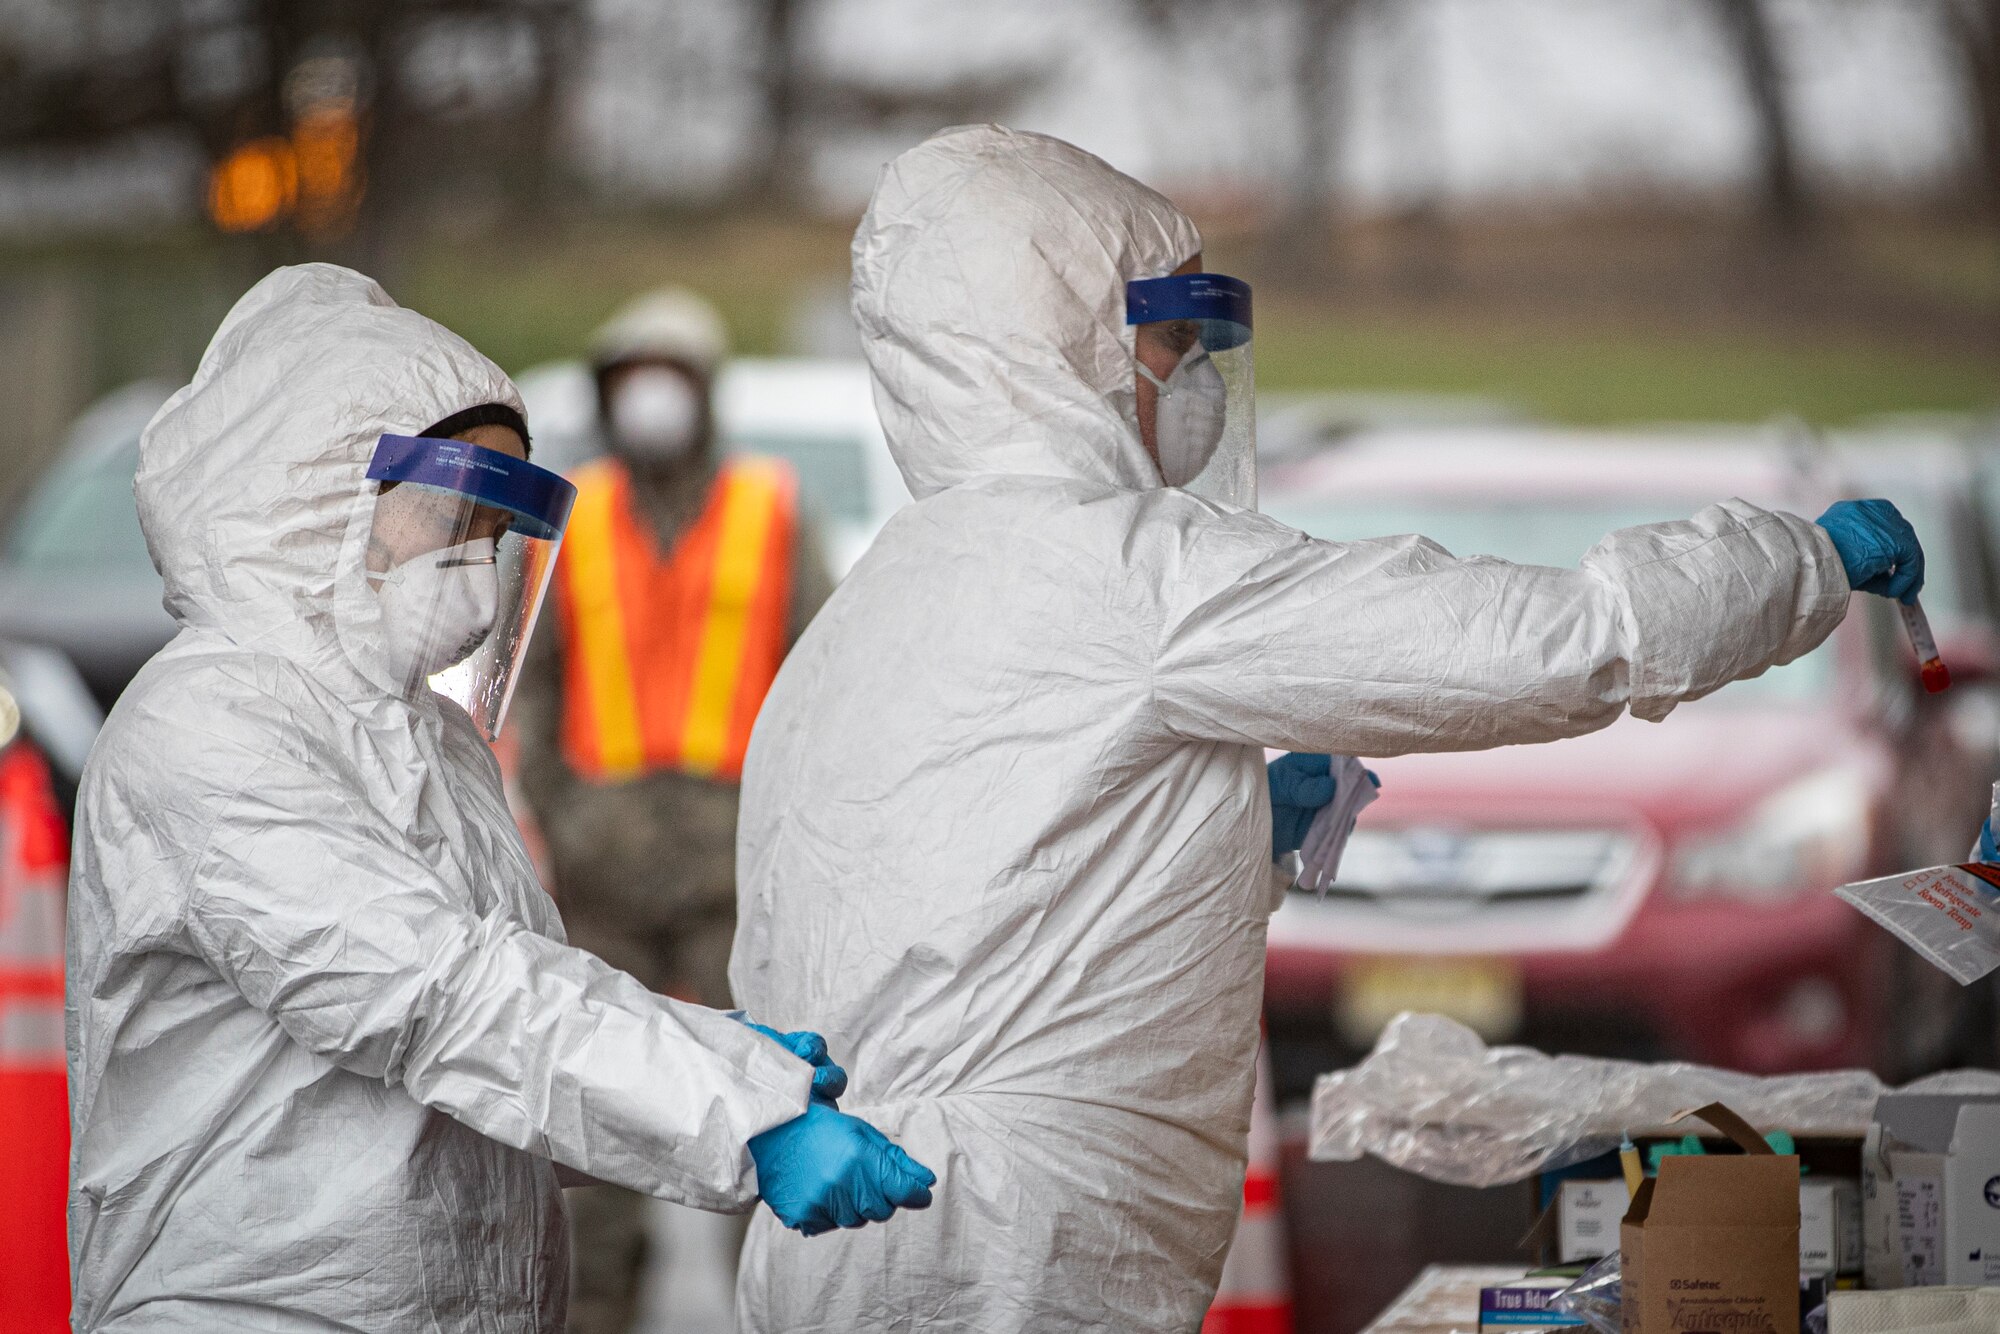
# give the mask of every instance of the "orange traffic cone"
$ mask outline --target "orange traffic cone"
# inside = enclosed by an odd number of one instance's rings
[[[68,1140],[63,1013],[64,915],[68,840],[43,757],[23,738],[0,754],[0,1140],[7,1148],[0,1156],[0,1328],[12,1334],[56,1334],[69,1329],[69,1279],[65,1229]]]
[[[1202,1325],[1202,1334],[1292,1334],[1293,1318],[1284,1222],[1279,1196],[1279,1137],[1267,1049],[1260,1052],[1249,1135],[1243,1211],[1221,1277],[1219,1289]]]

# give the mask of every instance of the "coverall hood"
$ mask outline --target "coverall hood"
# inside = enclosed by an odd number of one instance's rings
[[[214,628],[242,647],[284,657],[348,700],[398,692],[380,643],[378,602],[367,584],[362,556],[376,491],[364,471],[382,433],[414,434],[466,408],[497,402],[526,413],[510,378],[456,334],[393,301],[375,281],[337,265],[311,264],[274,270],[241,298],[223,321],[192,381],[164,404],[142,436],[135,488],[139,517],[154,563],[165,581],[167,610],[182,624]]]
[[[943,130],[887,165],[853,242],[853,312],[876,382],[876,403],[889,446],[917,500],[976,477],[998,474],[1054,476],[1143,490],[1163,485],[1138,433],[1132,332],[1125,322],[1125,283],[1169,274],[1202,250],[1198,229],[1173,203],[1087,152],[1048,136],[987,125]]]

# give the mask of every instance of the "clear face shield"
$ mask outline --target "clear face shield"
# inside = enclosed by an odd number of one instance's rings
[[[557,555],[576,489],[564,478],[511,455],[452,439],[383,435],[366,472],[379,485],[366,546],[367,579],[377,598],[389,673],[410,696],[425,685],[460,705],[489,740],[497,738]]]
[[[1126,287],[1127,324],[1133,326],[1139,373],[1156,388],[1155,439],[1163,481],[1210,499],[1251,510],[1256,506],[1255,408],[1250,285],[1221,274],[1191,273],[1131,281]],[[1171,362],[1171,370],[1163,375],[1156,367]]]

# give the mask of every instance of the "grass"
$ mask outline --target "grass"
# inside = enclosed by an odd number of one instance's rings
[[[831,225],[746,221],[668,220],[649,226],[624,223],[579,228],[522,242],[490,237],[469,243],[442,241],[420,247],[395,295],[466,336],[511,372],[584,350],[592,331],[621,303],[638,292],[672,282],[693,286],[724,311],[740,352],[767,353],[782,350],[785,320],[799,291],[836,288],[845,282],[848,229]]]
[[[1864,257],[1880,271],[1920,288],[1940,302],[1991,309],[2000,308],[2000,238],[1989,232],[1965,232],[1915,236],[1894,233],[1866,235],[1862,242]]]
[[[1279,308],[1260,320],[1256,349],[1259,384],[1273,388],[1387,389],[1480,394],[1499,397],[1556,422],[1587,424],[1664,420],[1764,420],[1786,412],[1829,426],[1877,414],[1910,411],[1988,411],[2000,406],[2000,374],[1989,353],[1976,348],[1956,357],[1888,342],[1825,338],[1786,330],[1768,333],[1669,331],[1640,328],[1500,327],[1493,321],[1423,320],[1385,316],[1339,319]]]
[[[1935,336],[1921,343],[1872,329],[1694,314],[1673,304],[1566,319],[1498,297],[1447,314],[1423,303],[1312,301],[1267,280],[1260,288],[1257,354],[1260,385],[1278,389],[1383,389],[1490,395],[1557,422],[1593,424],[1658,420],[1761,420],[1786,412],[1830,426],[1884,412],[1989,410],[2000,406],[1995,340],[1961,346]],[[836,300],[846,281],[848,225],[756,219],[626,218],[531,230],[438,235],[405,248],[383,276],[394,296],[457,329],[511,371],[581,351],[595,325],[628,296],[662,282],[683,282],[707,292],[728,314],[743,352],[782,351],[787,318],[800,291]],[[92,342],[87,385],[102,390],[137,373],[186,374],[224,307],[270,260],[271,250],[183,235],[139,243],[0,252],[0,279],[27,271],[68,274],[87,289]],[[1948,286],[1960,302],[2000,304],[1979,285],[1983,251],[1902,245],[1879,259],[1919,271],[1910,281]]]
[[[1497,396],[1552,421],[1581,424],[1678,420],[1763,420],[1786,413],[1831,426],[1882,413],[1917,411],[1983,412],[2000,406],[2000,372],[1988,347],[1945,352],[1886,337],[1867,338],[1792,327],[1711,329],[1601,320],[1592,327],[1490,309],[1467,319],[1385,308],[1340,312],[1307,301],[1261,299],[1257,347],[1259,384],[1273,389],[1381,389]],[[434,244],[412,263],[398,296],[457,329],[511,370],[578,352],[597,323],[627,296],[655,283],[687,282],[710,294],[730,317],[741,351],[781,352],[787,311],[801,288],[837,294],[847,274],[845,226],[740,221],[600,225],[529,244]]]

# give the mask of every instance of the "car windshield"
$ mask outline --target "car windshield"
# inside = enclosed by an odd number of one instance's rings
[[[814,512],[835,523],[866,523],[870,510],[864,441],[852,435],[762,431],[731,433],[723,444],[729,453],[769,455],[789,462],[798,474],[800,494],[810,498]]]
[[[153,568],[137,518],[133,490],[139,444],[135,438],[116,448],[97,450],[63,459],[32,491],[5,536],[5,560],[20,569],[57,573],[127,573],[151,576]]]
[[[1430,538],[1458,556],[1491,555],[1517,563],[1574,568],[1597,542],[1616,529],[1690,516],[1706,502],[1677,503],[1661,500],[1602,503],[1553,504],[1545,500],[1504,501],[1428,499],[1416,503],[1393,498],[1374,503],[1345,504],[1267,497],[1262,508],[1273,517],[1316,537],[1340,542],[1414,533]],[[1727,688],[1716,697],[1740,702],[1769,701],[1806,702],[1828,694],[1833,682],[1833,654],[1823,648],[1793,662]]]

